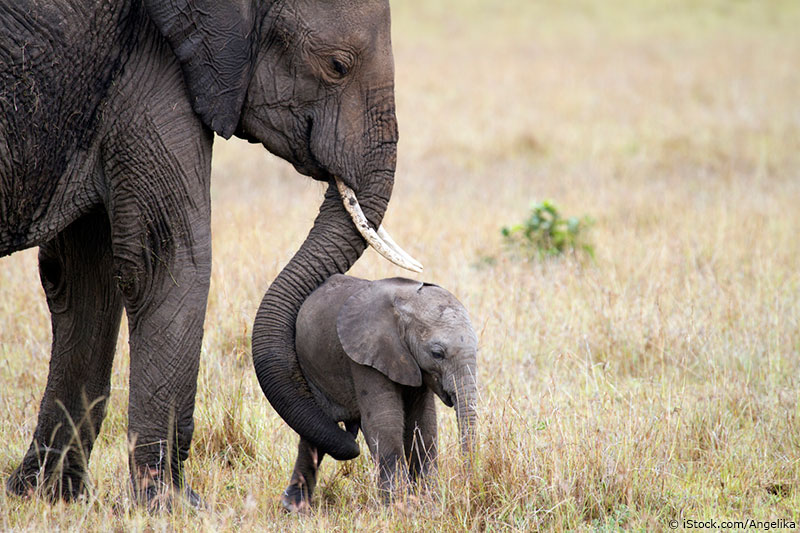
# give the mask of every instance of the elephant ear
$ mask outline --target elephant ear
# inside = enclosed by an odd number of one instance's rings
[[[399,321],[397,303],[413,294],[422,287],[422,283],[404,278],[393,278],[372,282],[366,287],[348,298],[340,309],[337,319],[337,331],[340,342],[346,354],[356,363],[374,368],[394,382],[404,385],[416,387],[422,384],[421,371],[402,334]]]
[[[255,41],[254,10],[251,0],[143,0],[149,15],[168,42],[179,60],[192,101],[193,108],[206,125],[225,138],[230,138],[237,126],[251,74]]]

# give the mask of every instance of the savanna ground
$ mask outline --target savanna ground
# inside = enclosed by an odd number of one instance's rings
[[[126,428],[128,353],[126,333],[120,338],[108,415],[90,464],[92,487],[86,501],[70,505],[18,500],[0,492],[0,530],[359,530],[391,531],[668,529],[671,520],[800,520],[800,273],[800,3],[789,1],[655,1],[401,0],[393,5],[400,143],[396,190],[385,223],[397,240],[426,265],[423,279],[444,285],[464,302],[480,335],[481,439],[470,470],[461,469],[454,412],[440,408],[441,471],[435,492],[386,509],[377,502],[370,462],[365,455],[350,463],[324,462],[314,511],[306,516],[286,516],[277,503],[293,464],[296,438],[263,398],[250,363],[249,332],[262,293],[306,235],[323,190],[259,148],[239,142],[216,143],[213,185],[214,266],[199,380],[195,440],[187,466],[189,483],[205,497],[212,510],[151,516],[130,504],[128,492]],[[36,272],[35,250],[0,260],[0,473],[5,480],[29,444],[49,364],[49,320]],[[528,260],[504,247],[499,228],[525,219],[531,201],[552,198],[567,215],[592,215],[595,259]],[[351,272],[371,279],[404,274],[369,251]]]

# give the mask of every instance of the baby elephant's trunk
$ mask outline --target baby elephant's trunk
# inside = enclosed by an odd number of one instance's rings
[[[475,439],[477,418],[476,414],[477,394],[477,386],[474,366],[465,366],[461,372],[454,376],[455,386],[455,406],[459,430],[462,451],[466,454],[471,453],[474,449],[476,444]]]

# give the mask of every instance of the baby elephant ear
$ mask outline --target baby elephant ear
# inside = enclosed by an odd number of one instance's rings
[[[256,36],[254,29],[254,14],[251,0],[144,0],[148,14],[167,40],[180,63],[192,101],[192,107],[206,125],[225,138],[230,138],[237,128],[252,69],[251,65]]]
[[[356,363],[374,368],[394,382],[404,385],[417,387],[423,383],[420,369],[401,334],[395,302],[399,298],[408,297],[421,287],[423,283],[403,278],[392,278],[373,282],[366,287],[348,298],[340,310],[337,319],[337,332],[342,346],[346,354]]]

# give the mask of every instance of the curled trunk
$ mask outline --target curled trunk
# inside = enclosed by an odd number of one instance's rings
[[[331,184],[310,233],[301,247],[268,289],[260,305],[253,327],[252,348],[255,371],[264,394],[278,413],[295,431],[322,451],[339,460],[355,458],[360,452],[353,434],[343,430],[318,407],[300,369],[295,348],[295,323],[300,307],[308,296],[332,274],[346,272],[365,250],[365,243],[346,212],[335,186]],[[393,183],[393,171],[374,176],[358,194],[358,199],[369,221],[375,228],[379,227],[388,203]]]

